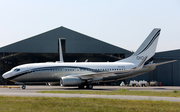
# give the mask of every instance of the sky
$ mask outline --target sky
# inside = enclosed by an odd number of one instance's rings
[[[161,28],[161,32],[159,40],[157,47],[157,52],[180,49],[180,0],[0,0],[0,47],[2,47],[16,42],[25,39],[62,26],[67,28],[89,36],[106,42],[125,49],[132,51],[136,51],[141,44],[149,34],[154,28]]]

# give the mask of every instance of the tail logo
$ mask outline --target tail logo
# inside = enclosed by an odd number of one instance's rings
[[[143,60],[144,58],[144,56],[137,56],[136,59],[139,60]]]

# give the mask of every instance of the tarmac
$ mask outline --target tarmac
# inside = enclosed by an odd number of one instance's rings
[[[72,90],[70,91],[79,90],[89,90],[87,89],[79,89],[76,87],[69,87],[51,86],[26,86],[26,88],[25,90],[21,89],[21,86],[6,86],[6,88],[2,88],[5,86],[1,85],[3,86],[0,86],[0,96],[17,96],[34,97],[57,97],[74,98],[78,97],[79,98],[100,98],[117,99],[121,99],[138,100],[146,100],[163,101],[180,102],[180,97],[167,97],[149,96],[142,96],[124,95],[99,95],[81,94],[62,94],[44,93],[36,93],[37,91],[52,90]],[[130,90],[147,91],[159,91],[157,92],[166,91],[171,91],[176,90],[180,91],[180,87],[178,86],[163,86],[145,87],[131,87],[109,86],[94,86],[93,91],[111,91],[115,91],[122,88]]]

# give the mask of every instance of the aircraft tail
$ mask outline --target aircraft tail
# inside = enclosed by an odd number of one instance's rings
[[[156,49],[160,33],[161,29],[157,28],[153,29],[152,31],[141,45],[133,55],[128,58],[122,60],[116,61],[119,62],[130,62],[138,64],[146,57],[147,57],[146,60],[147,61],[152,57],[154,56]]]

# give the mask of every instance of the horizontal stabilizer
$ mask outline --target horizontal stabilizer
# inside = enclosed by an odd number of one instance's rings
[[[146,67],[155,66],[161,65],[173,62],[178,61],[176,60],[171,60],[173,61],[168,61],[159,63],[149,64],[151,65],[146,65]]]

